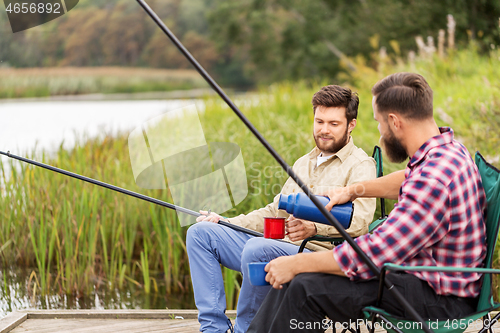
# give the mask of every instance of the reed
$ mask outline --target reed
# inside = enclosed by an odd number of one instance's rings
[[[180,226],[173,211],[53,173],[9,160],[7,168],[0,164],[0,182],[3,186],[0,197],[0,222],[1,260],[4,267],[12,265],[34,267],[38,294],[55,293],[90,294],[96,287],[121,288],[129,284],[153,294],[162,289],[158,285],[164,285],[168,294],[191,293],[188,262],[184,243],[186,230]],[[497,126],[500,122],[500,102],[496,96],[500,87],[496,80],[500,75],[500,53],[495,49],[487,56],[481,55],[472,47],[456,51],[447,58],[434,57],[426,59],[417,58],[411,65],[395,59],[385,62],[383,70],[369,68],[361,58],[351,59],[356,64],[357,72],[341,76],[336,81],[282,83],[261,89],[259,94],[236,98],[236,104],[290,165],[313,148],[312,128],[313,114],[310,102],[313,93],[325,84],[343,82],[359,92],[361,102],[357,126],[353,133],[354,143],[369,153],[378,142],[379,134],[372,114],[370,89],[375,82],[390,73],[398,71],[415,71],[424,75],[434,90],[435,116],[439,125],[452,125],[457,137],[473,152],[478,149],[495,165],[499,165],[498,143],[500,138]],[[270,203],[288,177],[225,104],[216,98],[206,98],[205,111],[200,115],[207,142],[233,142],[241,147],[246,166],[249,194],[243,202],[223,215],[230,216],[251,211]],[[172,199],[168,191],[140,189],[134,182],[128,154],[127,132],[112,136],[104,132],[100,137],[89,138],[83,135],[72,150],[60,149],[55,156],[37,156],[43,162],[170,202]],[[228,308],[235,308],[240,280],[239,273],[224,269]],[[384,166],[386,173],[405,167],[386,162]]]
[[[144,241],[144,249],[145,250],[140,253],[140,263],[138,263],[138,265],[142,273],[143,278],[144,290],[147,295],[151,292],[151,279],[149,269],[150,271],[149,265],[148,252],[148,248],[147,243],[148,242]]]

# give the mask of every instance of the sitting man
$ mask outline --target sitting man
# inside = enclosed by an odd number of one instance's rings
[[[204,332],[225,332],[233,326],[225,314],[226,302],[220,264],[233,270],[242,272],[243,278],[237,306],[235,332],[245,332],[253,317],[270,289],[270,287],[255,287],[250,284],[247,274],[247,263],[252,262],[266,262],[280,256],[292,255],[298,253],[298,246],[291,242],[298,242],[313,235],[338,236],[338,233],[333,226],[297,219],[278,209],[279,194],[272,203],[248,214],[230,218],[228,222],[263,233],[264,217],[289,217],[286,228],[288,235],[285,242],[256,237],[213,223],[219,221],[220,216],[213,213],[208,216],[200,216],[197,223],[190,227],[187,233],[186,242],[196,305],[199,311],[200,330]],[[359,99],[351,90],[334,85],[324,87],[314,95],[312,100],[314,115],[314,138],[317,146],[310,152],[296,161],[292,169],[304,180],[314,193],[320,193],[336,187],[342,187],[375,178],[375,161],[362,150],[356,147],[350,134],[356,125]],[[353,237],[367,233],[369,224],[372,220],[376,204],[374,199],[356,199],[352,223],[348,231]],[[282,189],[281,194],[289,194],[302,192],[290,177]],[[332,248],[328,243],[308,244],[310,250],[327,250]]]
[[[485,256],[485,233],[484,214],[486,199],[479,173],[466,148],[454,139],[451,128],[438,128],[433,117],[432,90],[421,75],[410,73],[399,73],[388,76],[372,88],[374,117],[377,122],[383,147],[391,161],[402,162],[411,156],[406,169],[377,179],[360,183],[329,192],[330,202],[328,207],[362,197],[398,198],[398,202],[384,224],[373,233],[358,237],[355,241],[377,267],[387,263],[415,266],[481,267]],[[333,322],[347,323],[363,318],[362,309],[375,303],[379,284],[371,270],[349,244],[345,242],[332,250],[319,253],[306,253],[275,259],[266,266],[267,278],[274,288],[263,303],[247,332],[290,332],[307,322],[310,329],[300,331],[323,332],[322,321],[327,315]],[[481,274],[470,273],[423,272],[389,273],[390,281],[424,319],[458,318],[474,312],[481,285]],[[380,307],[397,316],[405,317],[405,310],[391,292],[385,291]]]

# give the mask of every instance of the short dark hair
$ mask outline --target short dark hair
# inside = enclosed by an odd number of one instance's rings
[[[390,75],[376,83],[372,89],[372,93],[376,98],[377,111],[385,113],[391,111],[397,112],[409,119],[423,120],[433,116],[433,92],[423,76],[415,73],[410,73],[403,72]]]
[[[351,89],[341,87],[337,85],[330,85],[322,87],[318,92],[316,92],[313,96],[312,100],[313,110],[315,113],[317,106],[332,107],[345,107],[347,121],[349,124],[352,120],[357,118],[359,102],[358,94],[350,90]]]

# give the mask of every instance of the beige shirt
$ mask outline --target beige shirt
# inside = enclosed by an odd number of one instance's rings
[[[374,159],[370,157],[361,149],[354,145],[352,137],[350,137],[349,143],[325,162],[317,166],[317,160],[320,150],[316,147],[309,153],[299,158],[293,166],[293,170],[303,182],[308,185],[313,194],[319,194],[334,188],[343,187],[359,182],[376,178],[376,164]],[[275,216],[286,217],[290,216],[286,211],[277,209],[280,195],[278,194],[270,204],[263,208],[253,211],[246,215],[242,214],[229,220],[231,223],[263,233],[263,217]],[[351,236],[356,237],[368,232],[368,226],[372,221],[376,206],[376,198],[363,198],[354,200],[354,213],[351,225],[347,231]],[[316,222],[317,235],[340,237],[336,229],[332,226]],[[293,179],[288,178],[280,193],[286,195],[294,193],[303,192]],[[327,242],[309,242],[307,248],[317,251],[331,249],[332,245]],[[300,245],[301,241],[291,243]],[[286,236],[285,241],[291,242]]]

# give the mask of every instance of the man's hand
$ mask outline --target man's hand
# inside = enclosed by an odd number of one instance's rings
[[[215,223],[218,223],[219,221],[222,217],[219,215],[213,212],[204,211],[200,210],[200,214],[202,214],[201,216],[197,217],[196,222],[207,221]]]
[[[279,257],[273,260],[265,266],[265,270],[267,273],[265,280],[271,284],[273,288],[278,289],[282,289],[282,285],[292,280],[297,273],[293,270],[296,266],[297,255],[292,256],[285,256]]]
[[[308,221],[297,219],[293,216],[290,216],[286,222],[285,227],[286,232],[288,236],[291,241],[298,241],[303,240],[309,237],[316,235],[317,231],[315,223]]]
[[[321,194],[320,195],[324,196],[329,197],[330,201],[329,202],[325,207],[327,211],[329,211],[334,207],[332,206],[337,205],[345,203],[353,200],[353,191],[350,186],[346,187],[337,188]]]
[[[329,211],[334,207],[332,206],[345,203],[349,201],[353,201],[358,198],[383,198],[397,200],[399,197],[399,190],[405,180],[405,170],[400,170],[385,176],[370,180],[357,183],[342,188],[338,188],[319,194],[330,198],[330,202],[324,207]]]

